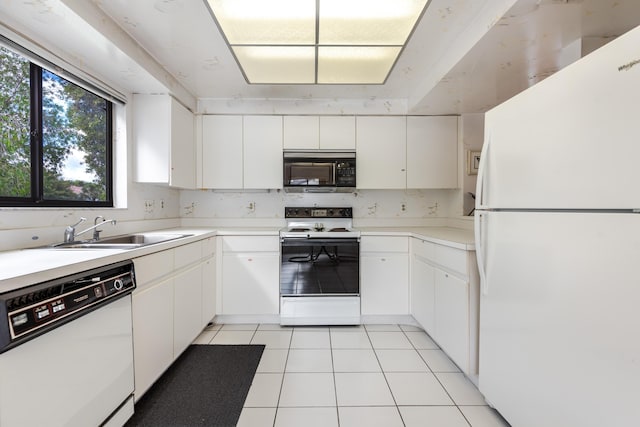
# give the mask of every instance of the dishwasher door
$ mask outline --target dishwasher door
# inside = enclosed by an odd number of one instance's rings
[[[130,397],[134,390],[131,306],[131,295],[129,294],[51,331],[0,354],[0,426],[99,426]],[[133,414],[133,405],[126,404],[127,409]]]

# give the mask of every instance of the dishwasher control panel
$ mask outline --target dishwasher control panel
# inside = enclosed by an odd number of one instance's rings
[[[5,350],[42,333],[83,315],[115,298],[131,292],[135,287],[133,264],[131,261],[126,261],[41,283],[0,295],[0,353]]]

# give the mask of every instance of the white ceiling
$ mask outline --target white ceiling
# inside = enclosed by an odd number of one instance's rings
[[[431,0],[423,17],[385,85],[249,85],[245,81],[209,12],[204,0],[11,0],[0,2],[0,24],[82,69],[131,92],[148,92],[169,91],[193,108],[197,99],[213,102],[217,100],[253,100],[264,103],[291,102],[330,102],[347,104],[356,100],[380,101],[391,106],[388,111],[426,114],[455,114],[485,111],[556,71],[577,58],[581,54],[576,41],[588,37],[585,43],[601,43],[640,24],[640,0]]]

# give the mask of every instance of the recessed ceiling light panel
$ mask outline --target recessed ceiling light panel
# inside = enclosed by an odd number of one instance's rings
[[[233,46],[233,51],[236,57],[241,64],[246,77],[250,82],[258,84],[315,84],[315,47],[311,46]]]
[[[318,47],[318,84],[352,84],[356,82],[364,82],[368,84],[383,84],[402,47],[338,46],[322,47]]]
[[[426,0],[320,0],[319,9],[319,45],[392,45],[401,46],[405,44],[424,8]]]
[[[316,0],[208,0],[210,7],[230,45],[284,45],[299,44],[314,45],[316,41]]]
[[[383,84],[430,0],[206,0],[218,25],[229,45],[248,82],[254,84]]]

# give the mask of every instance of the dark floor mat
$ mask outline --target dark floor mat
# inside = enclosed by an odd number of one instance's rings
[[[136,404],[134,416],[127,422],[126,427],[135,426],[236,426],[264,348],[262,345],[191,345]]]

